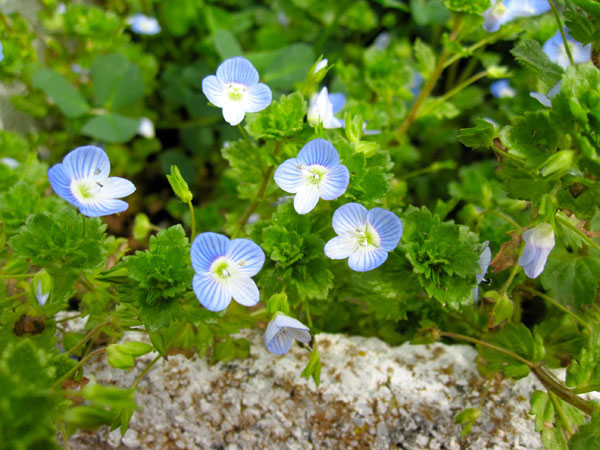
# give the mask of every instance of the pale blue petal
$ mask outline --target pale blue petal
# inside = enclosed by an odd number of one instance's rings
[[[324,247],[324,251],[326,256],[332,259],[345,259],[349,257],[354,251],[357,246],[356,240],[352,237],[345,235],[347,236],[337,236],[328,241]]]
[[[495,32],[499,30],[501,25],[500,21],[498,17],[491,12],[493,6],[487,9],[483,14],[484,20],[483,27],[485,31],[490,32]]]
[[[160,33],[161,28],[156,18],[146,16],[142,14],[138,14],[128,20],[131,25],[131,29],[137,34],[150,35],[154,35]]]
[[[380,240],[380,248],[388,252],[393,251],[397,246],[402,235],[403,229],[401,220],[393,213],[387,210],[380,208],[374,208],[368,211],[367,218],[368,223],[375,229],[379,236]]]
[[[543,105],[547,107],[552,107],[552,103],[551,99],[547,96],[543,94],[535,92],[530,92],[530,96],[535,99]]]
[[[340,93],[333,93],[329,94],[329,99],[333,106],[333,114],[337,113],[342,110],[345,104],[346,100],[346,98],[344,94]]]
[[[230,125],[235,126],[242,122],[245,116],[245,111],[243,108],[242,104],[239,102],[234,104],[228,103],[224,106],[222,110],[225,121],[229,123]]]
[[[134,184],[130,181],[126,179],[118,177],[110,177],[102,183],[101,194],[103,198],[120,198],[125,197],[133,193],[136,189]]]
[[[197,236],[194,240],[191,247],[191,258],[192,266],[197,274],[208,273],[211,264],[218,258],[226,255],[230,244],[230,240],[226,236],[211,232],[206,232]]]
[[[265,258],[265,254],[261,247],[254,242],[248,239],[233,239],[230,243],[226,256],[236,263],[238,264],[238,270],[247,277],[251,277],[255,275],[260,271],[264,264]]]
[[[320,197],[325,200],[334,200],[344,194],[348,186],[350,174],[346,166],[340,164],[328,172],[325,179],[319,184]]]
[[[128,203],[124,201],[115,199],[99,199],[93,203],[85,204],[80,204],[79,209],[82,214],[91,217],[97,217],[119,213],[125,211],[128,207]]]
[[[295,339],[288,333],[280,333],[281,328],[276,325],[274,320],[268,324],[265,334],[265,345],[268,351],[277,355],[285,355],[291,348]]]
[[[55,193],[68,202],[78,207],[80,204],[72,193],[70,188],[71,180],[63,164],[56,164],[48,170],[48,179]]]
[[[245,108],[246,112],[258,112],[263,110],[271,104],[272,100],[272,93],[270,88],[266,84],[262,83],[259,83],[252,86],[244,96],[244,100]]]
[[[564,59],[566,55],[564,48],[564,44],[559,30],[554,35],[543,44],[543,50],[549,58],[552,61],[557,63],[563,67],[567,67],[564,64]],[[568,67],[568,61],[567,64]]]
[[[303,178],[301,170],[298,167],[299,163],[297,158],[292,158],[283,162],[276,170],[274,174],[274,180],[279,187],[283,190],[290,193],[296,193],[302,184]]]
[[[286,327],[289,328],[293,328],[301,330],[309,330],[309,328],[296,319],[285,315],[286,314],[277,314],[274,320],[275,324],[280,328]]]
[[[552,249],[551,248],[535,247],[532,246],[527,256],[527,263],[522,262],[521,257],[519,260],[519,265],[521,265],[525,273],[529,278],[534,279],[538,277],[543,271],[549,254]]]
[[[319,198],[319,190],[317,186],[313,184],[302,184],[299,188],[294,199],[294,207],[298,214],[306,214],[311,211],[315,207],[318,202]]]
[[[477,286],[473,288],[472,292],[474,299],[474,303],[478,303],[479,287]]]
[[[332,219],[332,225],[335,231],[339,235],[355,232],[357,227],[366,225],[367,216],[367,209],[363,206],[357,203],[347,203],[336,210]]]
[[[521,255],[519,259],[518,264],[522,266],[530,264],[533,260],[535,256],[536,252],[536,248],[533,244],[531,240],[531,236],[533,232],[533,229],[529,229],[522,234],[522,238],[525,243],[525,245]]]
[[[238,275],[230,278],[228,286],[229,291],[234,300],[238,303],[245,306],[253,306],[258,303],[260,296],[259,291],[254,281],[250,278],[243,275]]]
[[[562,81],[559,81],[555,86],[551,88],[547,95],[547,97],[552,98],[561,92],[561,89]]]
[[[248,86],[252,86],[259,82],[259,74],[250,61],[245,58],[237,56],[237,57],[229,58],[219,65],[216,72],[216,75],[219,81],[224,84],[233,82]]]
[[[409,88],[414,97],[415,97],[420,93],[424,80],[421,74],[417,71],[415,71],[412,78],[410,83]]]
[[[515,96],[515,91],[511,87],[508,79],[503,79],[493,82],[490,86],[490,90],[493,96],[497,98],[509,98]]]
[[[196,296],[200,303],[207,309],[214,312],[224,310],[231,303],[231,296],[223,284],[219,283],[209,274],[195,274],[193,278],[193,289]]]
[[[225,86],[220,82],[215,75],[209,75],[202,80],[202,90],[205,95],[209,101],[213,104],[218,107],[223,107],[227,98],[227,94]]]
[[[478,285],[483,280],[491,262],[492,257],[491,250],[487,245],[480,254],[479,261],[480,269],[480,273],[476,275]]]
[[[63,160],[64,169],[71,180],[76,179],[90,178],[92,177],[100,182],[108,178],[110,170],[110,163],[107,155],[101,148],[93,146],[83,146],[75,149],[67,154]]]
[[[360,248],[351,254],[348,260],[348,264],[351,269],[358,272],[362,272],[369,271],[378,267],[384,263],[388,256],[388,252],[378,248],[372,247]]]
[[[322,138],[317,138],[307,143],[300,151],[297,156],[298,161],[303,165],[309,166],[316,164],[329,168],[331,168],[339,164],[340,159],[337,151],[333,145],[328,141]]]

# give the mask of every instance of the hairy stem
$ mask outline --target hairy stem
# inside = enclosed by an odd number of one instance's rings
[[[191,220],[191,237],[190,242],[193,242],[196,234],[196,226],[195,213],[193,205],[191,200],[187,202],[190,210]]]
[[[148,372],[158,361],[161,357],[160,353],[150,362],[138,376],[135,380],[130,389],[134,389],[143,378]]]
[[[52,387],[57,387],[61,385],[63,381],[69,378],[81,368],[89,359],[106,351],[106,347],[102,347],[93,351],[87,355],[75,366],[61,377],[53,383]]]
[[[110,320],[102,323],[97,326],[88,333],[80,342],[70,349],[67,353],[67,355],[71,355],[72,354],[78,350],[90,340],[93,336],[95,334],[102,328],[106,326],[111,324]]]
[[[585,233],[572,223],[566,218],[561,215],[557,214],[555,217],[559,222],[578,234],[583,241],[585,242],[588,247],[592,247],[596,250],[600,251],[600,246],[588,237]]]

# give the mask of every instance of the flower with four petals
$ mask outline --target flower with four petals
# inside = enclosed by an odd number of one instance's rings
[[[264,337],[267,350],[272,353],[278,355],[283,355],[289,351],[293,344],[294,340],[307,343],[312,339],[308,328],[299,321],[279,312],[269,323],[266,329]]]
[[[65,156],[62,162],[51,167],[48,171],[48,176],[51,186],[58,195],[68,202],[79,208],[80,212],[89,217],[98,217],[123,212],[128,208],[128,203],[118,199],[132,194],[135,190],[135,186],[128,180],[118,177],[109,177],[110,167],[109,159],[103,149],[93,146],[85,146],[76,148]]]
[[[129,18],[127,22],[131,27],[132,31],[138,34],[147,35],[155,35],[161,32],[161,28],[159,23],[156,18],[147,16],[143,14],[139,13]]]
[[[324,249],[326,256],[332,259],[343,259],[348,258],[348,264],[351,269],[360,272],[368,271],[377,268],[385,262],[389,253],[396,248],[402,235],[403,229],[401,220],[393,213],[382,208],[375,208],[368,210],[363,206],[357,203],[349,203],[342,206],[335,211],[332,222],[333,227],[338,236],[327,242]]]
[[[202,91],[212,104],[222,109],[224,119],[232,126],[238,125],[244,118],[246,113],[258,112],[268,107],[272,100],[272,93],[269,87],[263,83],[259,83],[259,74],[250,61],[242,57],[234,57],[226,60],[217,67],[216,75],[209,75],[202,80]]]
[[[320,198],[327,200],[333,200],[341,196],[346,191],[349,181],[349,172],[346,166],[340,164],[339,154],[332,144],[324,139],[318,138],[309,142],[301,149],[296,158],[288,159],[277,168],[274,174],[274,180],[279,187],[287,192],[296,194],[294,200],[294,208],[300,214],[306,214],[314,208]]]
[[[258,303],[260,294],[255,282],[251,278],[261,270],[265,260],[265,255],[260,246],[248,239],[230,239],[223,235],[211,232],[206,232],[197,236],[194,240],[191,247],[191,261],[195,274],[193,280],[193,287],[196,297],[205,308],[211,311],[220,311],[226,309],[233,298],[238,303],[245,306],[253,306]]]

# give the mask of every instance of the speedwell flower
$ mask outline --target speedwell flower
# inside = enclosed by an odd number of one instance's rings
[[[304,325],[299,321],[283,314],[279,312],[269,323],[265,332],[265,345],[268,351],[277,355],[282,355],[288,352],[293,344],[294,340],[306,343],[311,342],[311,336],[309,332],[309,328]]]
[[[565,69],[571,64],[562,36],[558,30],[552,37],[545,42],[542,48],[550,60]],[[592,44],[584,45],[572,38],[569,34],[568,30],[565,27],[565,36],[575,64],[589,61],[592,54]]]
[[[76,148],[65,156],[62,162],[51,167],[48,171],[48,176],[51,186],[58,195],[68,202],[79,208],[80,212],[89,217],[97,217],[123,212],[129,207],[126,202],[118,199],[132,194],[135,190],[135,186],[128,180],[117,177],[109,177],[110,163],[107,155],[102,149],[94,146],[86,146]]]
[[[274,174],[274,179],[277,185],[286,192],[295,193],[294,208],[300,214],[306,214],[314,208],[320,198],[327,200],[333,200],[339,197],[346,191],[349,181],[349,172],[346,166],[340,164],[339,154],[332,144],[324,139],[318,138],[309,142],[301,149],[296,158],[288,159],[277,168]]]
[[[237,239],[231,240],[223,235],[210,232],[206,232],[197,236],[191,246],[191,260],[195,273],[193,280],[193,287],[196,297],[205,308],[211,311],[222,311],[230,304],[232,298],[238,303],[245,306],[253,306],[259,302],[259,291],[255,283],[251,278],[261,270],[265,260],[265,255],[262,249],[253,241],[246,239]]]
[[[500,26],[505,24],[517,18],[524,17],[529,17],[542,14],[550,10],[550,6],[547,0],[492,0],[492,5],[483,13],[484,19],[483,28],[489,32],[494,32],[499,30]]]
[[[326,243],[324,250],[326,255],[333,259],[343,259],[348,258],[348,264],[351,269],[360,272],[368,271],[377,268],[386,261],[388,254],[396,248],[401,238],[403,229],[401,220],[393,213],[381,208],[374,208],[368,211],[365,207],[357,203],[349,203],[342,206],[335,211],[332,222],[333,228],[338,235]]]
[[[272,93],[269,87],[263,83],[259,83],[259,74],[250,61],[242,57],[234,57],[226,60],[217,67],[216,75],[209,75],[202,80],[202,90],[210,102],[223,110],[223,117],[230,125],[235,126],[242,122],[246,113],[258,112],[268,107],[272,100]]]
[[[552,107],[552,98],[558,94],[561,90],[561,80],[545,95],[537,92],[530,92],[530,96],[539,101],[543,105],[547,107]]]
[[[340,111],[343,107],[345,103],[345,96],[340,93],[335,93],[329,94],[327,87],[323,87],[319,93],[311,101],[307,116],[308,122],[312,125],[317,125],[322,122],[324,128],[331,129],[336,128],[340,128],[344,126],[343,120],[337,118],[333,115]]]
[[[493,96],[497,98],[513,98],[516,94],[515,90],[511,87],[508,79],[501,79],[494,82],[490,85],[490,90]]]
[[[540,223],[535,227],[524,232],[522,237],[525,242],[525,246],[518,262],[528,277],[533,279],[538,277],[543,271],[549,254],[555,245],[554,233],[551,225],[547,223]]]
[[[155,35],[161,32],[161,28],[157,19],[152,17],[147,16],[143,14],[139,13],[129,18],[127,21],[133,31],[138,34],[147,35]]]

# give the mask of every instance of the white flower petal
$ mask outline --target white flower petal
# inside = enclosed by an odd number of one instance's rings
[[[241,103],[241,102],[232,103],[234,102],[227,102],[223,107],[223,117],[230,125],[235,126],[242,122],[245,116],[245,112]]]
[[[222,108],[227,102],[227,95],[228,95],[226,87],[219,81],[215,75],[209,75],[202,80],[202,90],[205,95],[210,102],[216,106]]]
[[[318,202],[319,198],[319,191],[317,185],[311,184],[302,184],[299,188],[294,199],[294,207],[296,211],[300,214],[306,214],[311,211],[315,207]]]
[[[359,249],[353,252],[348,259],[348,264],[351,269],[360,272],[369,271],[378,267],[385,262],[388,256],[388,252],[371,246],[366,247],[359,247]]]
[[[107,155],[101,148],[94,146],[83,146],[75,149],[67,154],[63,160],[64,168],[70,179],[94,179],[101,182],[108,178],[110,170],[110,163]]]
[[[229,58],[219,65],[216,72],[216,76],[220,82],[224,84],[231,83],[236,83],[251,87],[257,83],[259,79],[259,74],[250,61],[245,58],[237,56],[239,57]]]
[[[126,179],[118,177],[110,177],[102,183],[102,186],[100,190],[100,196],[103,198],[121,198],[129,195],[133,193],[136,189],[133,183]]]
[[[303,183],[303,175],[298,166],[299,164],[297,158],[292,158],[283,162],[275,171],[274,176],[274,180],[281,189],[289,193],[296,193]]]
[[[265,261],[265,254],[261,247],[254,242],[248,239],[233,239],[230,243],[226,256],[234,262],[238,264],[237,271],[248,277],[251,277],[257,274],[263,266]]]
[[[347,203],[337,209],[334,213],[332,221],[332,225],[336,233],[339,235],[355,232],[357,227],[364,226],[366,223],[367,213],[367,209],[363,206],[357,203]]]
[[[258,303],[260,296],[259,291],[254,281],[249,277],[239,274],[240,275],[232,276],[227,282],[229,291],[234,300],[238,303],[245,306],[253,306]]]
[[[337,236],[328,241],[324,247],[324,251],[326,256],[332,259],[344,259],[349,257],[353,253],[357,246],[356,240],[350,236],[346,235],[344,236]]]
[[[259,83],[252,86],[243,96],[244,108],[246,112],[258,112],[263,110],[271,104],[272,100],[272,93],[270,88],[265,83]]]
[[[202,274],[204,275],[195,274],[193,280],[193,289],[197,298],[204,307],[210,311],[222,311],[231,303],[231,296],[223,283],[220,283],[209,274]]]
[[[324,179],[319,185],[320,195],[323,200],[332,200],[336,199],[345,193],[348,186],[350,177],[349,172],[346,166],[340,164],[332,170],[328,171]]]

